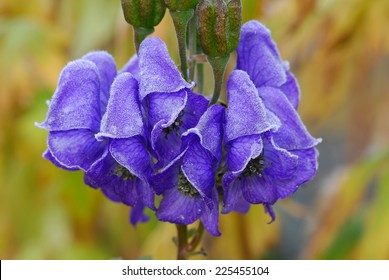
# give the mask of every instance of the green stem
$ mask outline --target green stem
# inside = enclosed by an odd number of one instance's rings
[[[177,256],[177,260],[184,260],[188,259],[189,256],[199,253],[200,252],[194,252],[200,243],[201,242],[204,231],[204,227],[202,223],[203,222],[200,222],[196,232],[190,243],[188,243],[188,232],[187,227],[186,225],[182,225],[176,224],[178,240],[177,244],[178,246]]]
[[[192,252],[194,251],[199,244],[201,242],[204,230],[204,227],[202,222],[200,221],[198,228],[195,235],[191,241],[188,245],[187,248],[187,252],[191,253]]]
[[[187,65],[186,46],[186,32],[189,20],[190,20],[194,13],[194,9],[189,9],[191,10],[183,11],[170,11],[171,17],[172,17],[176,32],[178,42],[179,52],[181,67],[181,71],[183,76],[186,81],[188,81]]]
[[[197,66],[197,89],[199,93],[203,93],[204,79],[204,67],[203,63],[198,63]]]
[[[188,236],[187,227],[186,225],[182,225],[176,224],[178,240],[178,243],[177,260],[185,260],[187,257],[187,251],[186,251],[188,244]]]
[[[189,22],[188,29],[188,37],[189,35],[188,42],[189,53],[190,61],[189,78],[192,82],[194,80],[196,63],[194,57],[196,54],[197,37],[196,20],[195,14],[190,20]]]
[[[224,74],[227,63],[230,55],[228,53],[228,55],[221,57],[213,57],[207,56],[208,60],[211,65],[213,70],[214,80],[214,90],[212,98],[209,104],[210,107],[213,104],[217,103],[218,100],[220,96],[221,90],[223,83]]]
[[[133,27],[134,33],[134,42],[137,53],[139,52],[139,49],[140,45],[145,38],[150,34],[154,32],[154,28],[148,29],[150,28],[138,27]]]

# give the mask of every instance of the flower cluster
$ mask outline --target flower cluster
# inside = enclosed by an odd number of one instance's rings
[[[219,200],[223,204],[222,213],[233,211],[244,213],[248,211],[250,204],[263,204],[268,213],[275,218],[272,206],[277,200],[290,196],[299,186],[312,178],[317,170],[317,152],[314,147],[320,142],[308,133],[296,111],[301,96],[296,79],[280,56],[268,30],[258,22],[252,21],[243,26],[237,51],[238,55],[237,67],[231,74],[227,84],[228,104],[227,108],[219,104],[210,105],[209,99],[192,91],[194,85],[185,81],[170,57],[164,43],[156,37],[145,39],[140,46],[138,56],[133,57],[122,70],[117,71],[114,59],[107,52],[93,52],[66,65],[61,74],[55,94],[50,102],[46,119],[37,126],[49,131],[44,157],[60,168],[68,170],[83,170],[86,184],[103,192],[109,199],[131,206],[130,223],[135,224],[149,220],[144,213],[145,206],[154,211],[158,220],[187,225],[200,219],[206,230],[214,236],[221,235],[218,228]],[[155,203],[155,196],[162,196],[159,202]]]

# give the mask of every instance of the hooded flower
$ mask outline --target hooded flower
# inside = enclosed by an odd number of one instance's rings
[[[171,163],[152,178],[152,181],[157,194],[163,194],[162,200],[156,213],[159,220],[179,224],[190,224],[199,219],[203,222],[205,229],[211,234],[215,236],[219,236],[218,223],[218,195],[215,183],[215,174],[221,163],[222,151],[222,140],[224,120],[224,108],[220,105],[212,105],[202,116],[198,124],[183,134],[183,144],[182,151]]]
[[[133,102],[131,112],[137,112],[130,116],[126,115],[126,108],[118,109],[117,100],[125,104],[120,98],[131,98],[134,89],[138,98],[137,83],[129,73],[125,73],[112,84],[117,74],[114,59],[106,52],[99,51],[89,53],[82,58],[74,61],[65,66],[60,76],[56,92],[49,104],[49,109],[45,121],[37,126],[49,130],[48,141],[48,148],[43,155],[57,166],[67,170],[83,170],[85,174],[84,178],[86,184],[92,187],[101,189],[106,196],[112,200],[120,202],[133,206],[130,219],[133,224],[148,219],[143,213],[144,204],[154,210],[154,195],[148,186],[146,178],[151,172],[151,167],[147,166],[147,158],[141,149],[133,154],[143,159],[134,166],[124,160],[120,156],[121,145],[128,149],[142,148],[145,140],[141,137],[143,124],[140,115],[139,102],[132,97]],[[127,120],[132,117],[129,124],[132,128],[122,127],[114,133],[111,118],[118,111],[117,119]],[[126,72],[138,68],[136,56],[127,65],[121,72]],[[114,97],[110,96],[111,84]],[[111,140],[114,138],[126,138],[118,140]],[[100,136],[97,141],[96,135]]]
[[[140,70],[139,79],[139,86],[140,100],[145,111],[146,119],[145,123],[148,128],[148,136],[154,155],[158,161],[158,169],[168,165],[180,153],[182,141],[181,138],[182,133],[195,126],[207,108],[208,102],[203,96],[196,94],[191,91],[193,85],[186,82],[182,77],[176,66],[169,56],[166,46],[158,37],[152,37],[143,41],[139,50],[139,66]]]
[[[137,80],[129,73],[122,73],[117,76],[111,88],[111,92],[106,113],[103,117],[101,125],[101,130],[96,136],[97,140],[108,142],[108,150],[100,160],[95,163],[85,175],[85,182],[92,187],[100,186],[105,194],[114,201],[122,202],[133,207],[131,213],[130,220],[132,224],[147,221],[147,217],[142,213],[145,205],[154,211],[154,193],[149,185],[148,180],[153,171],[153,164],[152,159],[148,152],[146,140],[144,136],[144,129],[139,101],[138,84]]]
[[[295,111],[290,111],[284,104],[286,97],[281,94],[266,98],[272,101],[266,102],[258,95],[258,91],[248,75],[244,71],[236,70],[230,76],[227,87],[229,101],[226,124],[225,143],[227,171],[223,178],[224,198],[223,214],[232,211],[247,212],[250,204],[263,204],[274,221],[275,216],[271,206],[278,200],[289,196],[296,191],[299,186],[309,180],[315,175],[317,168],[317,153],[314,147],[319,141],[309,135]],[[283,141],[277,142],[280,134],[287,136],[291,142]],[[284,110],[284,115],[276,114]],[[284,125],[285,121],[289,121],[288,126]]]
[[[116,75],[116,66],[113,58],[107,52],[93,52],[86,55],[82,58],[69,63],[62,70],[56,90],[52,99],[49,103],[49,109],[45,121],[36,125],[49,131],[48,140],[47,139],[48,148],[44,154],[44,157],[50,160],[56,165],[62,168],[73,170],[81,170],[88,171],[92,164],[104,154],[106,147],[106,143],[97,141],[94,136],[100,129],[100,122],[102,117],[105,112],[109,96],[110,87]]]

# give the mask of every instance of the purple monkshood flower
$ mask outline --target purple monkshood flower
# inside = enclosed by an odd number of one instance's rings
[[[162,168],[167,165],[180,153],[182,141],[181,136],[184,132],[196,125],[208,106],[208,100],[203,96],[193,93],[191,89],[193,85],[186,82],[182,77],[176,66],[169,56],[166,46],[163,41],[156,37],[152,37],[143,41],[139,50],[139,91],[140,97],[145,113],[146,118],[145,123],[147,127],[149,140],[153,155],[157,160],[157,168]]]
[[[157,194],[164,194],[156,214],[159,220],[179,224],[190,224],[200,219],[209,233],[215,236],[219,236],[218,223],[218,194],[215,183],[215,174],[220,166],[222,157],[222,144],[223,128],[225,121],[225,111],[223,106],[215,104],[211,106],[201,117],[199,122],[195,127],[190,129],[183,134],[183,144],[181,148],[182,152],[167,166],[156,174],[151,181]]]
[[[90,52],[82,58],[69,63],[64,68],[60,76],[56,91],[49,105],[49,109],[45,121],[37,126],[49,131],[48,140],[48,148],[43,155],[58,167],[68,170],[84,170],[85,183],[94,188],[99,188],[110,199],[133,206],[130,219],[132,224],[148,219],[143,213],[144,204],[154,210],[154,194],[150,189],[145,178],[151,173],[150,168],[146,166],[148,157],[144,157],[142,131],[142,123],[138,100],[138,86],[136,80],[128,73],[113,81],[117,75],[115,61],[107,52]],[[118,123],[118,130],[116,134],[112,132],[112,127],[106,128],[110,125],[112,112],[117,110],[116,101],[125,98],[132,100],[131,114],[126,114],[125,107],[116,118],[131,119],[130,127],[120,127],[122,123]],[[121,146],[135,150],[134,155],[143,158],[132,165],[120,157]],[[103,118],[102,133],[99,129]],[[98,141],[95,136],[99,133],[101,137]],[[136,67],[136,59],[132,66],[126,68]],[[136,91],[136,97],[133,97],[134,87]]]
[[[300,185],[310,180],[317,172],[317,151],[314,147],[321,141],[312,137],[305,128],[296,110],[299,104],[300,94],[296,79],[290,72],[286,63],[282,61],[275,45],[270,36],[270,32],[262,25],[254,20],[242,26],[241,39],[238,49],[238,60],[237,69],[230,76],[227,87],[228,97],[228,107],[225,136],[226,161],[227,171],[223,178],[224,200],[223,214],[234,210],[243,213],[248,211],[250,204],[263,204],[266,210],[274,221],[275,215],[271,206],[278,200],[289,196],[295,192]]]

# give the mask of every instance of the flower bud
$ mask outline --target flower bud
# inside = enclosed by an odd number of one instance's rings
[[[124,16],[126,21],[133,26],[134,32],[134,41],[137,52],[141,43],[146,37],[154,31],[154,26],[158,25],[163,18],[165,13],[166,8],[163,0],[121,0]]]
[[[141,28],[152,29],[161,22],[164,16],[166,8],[163,0],[121,0],[124,16],[126,21],[130,24],[136,28]]]
[[[164,0],[166,6],[172,11],[184,11],[192,9],[194,9],[199,1],[197,0]]]
[[[242,19],[241,12],[241,0],[200,0],[196,8],[197,24],[201,45],[204,53],[212,57],[217,57],[226,56],[232,52],[237,48],[239,42],[241,23]]]

